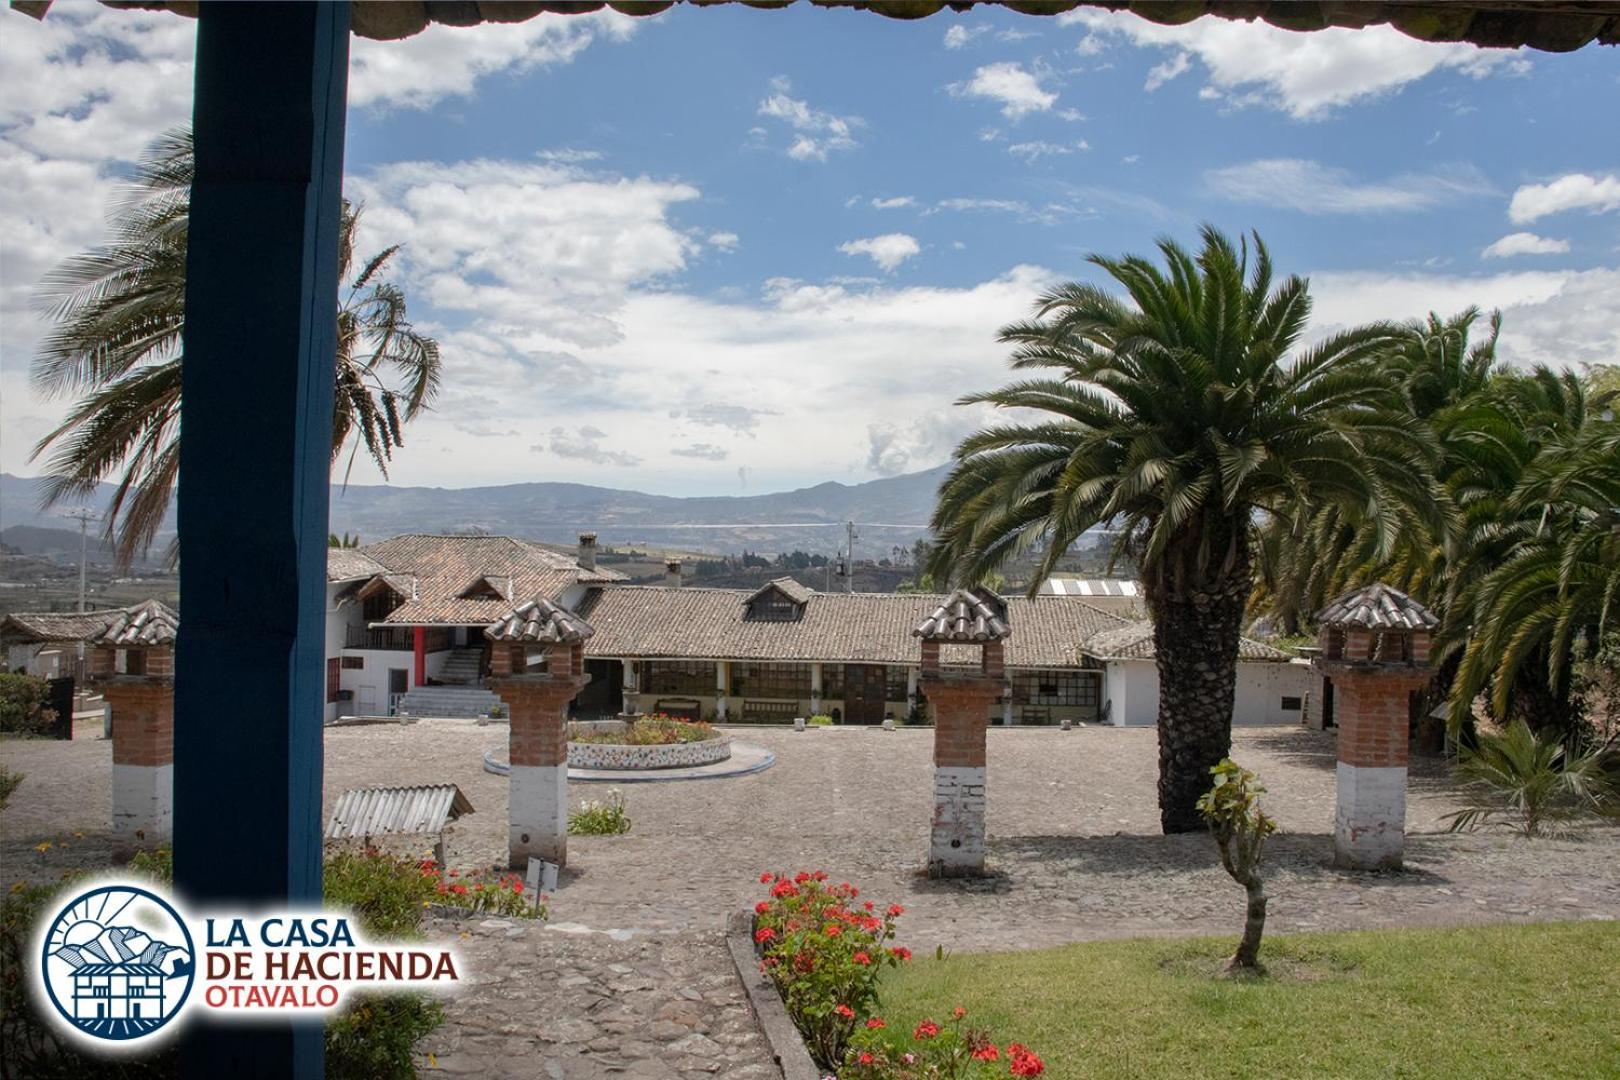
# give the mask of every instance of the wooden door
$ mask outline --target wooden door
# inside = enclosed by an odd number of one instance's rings
[[[885,702],[887,683],[887,673],[885,665],[859,664],[845,664],[844,669],[844,689],[845,711],[843,722],[847,724],[879,724],[885,717]]]

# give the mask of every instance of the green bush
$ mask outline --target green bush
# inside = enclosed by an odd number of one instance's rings
[[[12,770],[0,764],[0,809],[4,809],[12,795],[24,779],[24,774]]]
[[[812,716],[808,720],[808,725],[817,727],[834,726],[835,722],[833,718],[829,715],[823,714],[817,714]]]
[[[49,707],[49,681],[43,678],[21,674],[0,674],[0,733],[28,735],[46,735],[57,720],[55,710]]]
[[[327,1022],[325,1036],[327,1077],[360,1080],[414,1080],[416,1073],[412,1052],[415,1044],[443,1022],[443,1006],[437,1001],[422,994],[389,994],[356,999],[347,1010]]]
[[[630,831],[632,823],[626,812],[625,799],[616,791],[610,791],[605,800],[587,800],[569,814],[568,833],[572,835],[619,835]]]
[[[703,721],[687,721],[661,714],[648,714],[636,718],[622,731],[593,731],[575,727],[570,730],[569,741],[595,744],[618,745],[665,745],[706,741],[717,737],[712,725]]]

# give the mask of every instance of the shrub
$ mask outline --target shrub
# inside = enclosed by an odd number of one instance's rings
[[[1209,825],[1219,848],[1222,864],[1229,875],[1247,891],[1247,912],[1244,932],[1237,949],[1228,964],[1227,971],[1256,971],[1260,968],[1258,956],[1266,915],[1267,899],[1259,871],[1265,839],[1276,829],[1276,823],[1260,809],[1259,798],[1265,791],[1253,772],[1243,769],[1228,757],[1210,770],[1216,781],[1213,787],[1198,800],[1197,808]]]
[[[416,1075],[412,1051],[415,1044],[443,1022],[443,1008],[440,1002],[421,994],[370,995],[356,999],[344,1012],[328,1020],[325,1031],[326,1075],[330,1077],[375,1080],[412,1080]]]
[[[569,814],[568,833],[572,835],[618,835],[630,832],[631,820],[627,815],[624,797],[616,791],[610,791],[605,800],[587,800]]]
[[[49,705],[49,681],[43,678],[22,674],[0,674],[0,733],[27,735],[44,735],[49,733],[56,720],[56,713]]]
[[[909,1038],[891,1033],[880,1016],[869,1018],[854,1038],[854,1043],[837,1075],[840,1080],[966,1080],[993,1077],[1035,1077],[1044,1073],[1044,1064],[1037,1053],[1017,1042],[1008,1043],[1005,1048],[998,1046],[986,1029],[965,1026],[966,1010],[958,1006],[944,1023],[925,1018],[913,1029]]]
[[[823,714],[812,715],[808,720],[808,724],[811,726],[821,727],[826,726],[834,726],[835,722],[833,718],[829,715]]]
[[[909,951],[885,945],[894,937],[894,923],[904,909],[892,904],[880,915],[872,900],[853,906],[859,891],[848,882],[829,887],[825,871],[792,875],[763,873],[759,880],[768,887],[769,897],[755,906],[755,943],[762,953],[761,969],[776,985],[787,1011],[803,1035],[811,1055],[823,1068],[834,1069],[844,1060],[850,1038],[859,1023],[871,1016],[878,999],[878,985],[881,969],[909,958]]]
[[[14,771],[3,765],[0,765],[0,809],[4,809],[8,803],[10,796],[14,793],[25,777],[24,774]]]
[[[1459,831],[1493,823],[1531,838],[1566,833],[1583,820],[1614,813],[1620,798],[1606,767],[1610,752],[1605,748],[1573,753],[1551,733],[1539,737],[1522,718],[1513,720],[1501,734],[1480,733],[1477,746],[1464,749],[1455,774],[1467,784],[1465,795],[1470,805],[1450,816],[1450,830]]]

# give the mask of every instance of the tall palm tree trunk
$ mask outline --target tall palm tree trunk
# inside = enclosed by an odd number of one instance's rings
[[[1159,765],[1158,794],[1162,829],[1165,834],[1203,830],[1206,825],[1195,804],[1211,785],[1210,770],[1229,754],[1235,696],[1236,660],[1250,586],[1250,552],[1246,534],[1227,528],[1224,536],[1183,532],[1160,573],[1144,582],[1154,625],[1155,652],[1160,684],[1158,723]]]

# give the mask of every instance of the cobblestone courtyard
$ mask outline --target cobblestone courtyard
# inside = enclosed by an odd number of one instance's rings
[[[1088,939],[1156,934],[1234,934],[1240,915],[1240,894],[1221,871],[1208,837],[1157,835],[1155,734],[1149,729],[999,729],[989,733],[989,857],[998,876],[986,882],[935,884],[920,876],[931,800],[931,731],[852,729],[805,731],[746,729],[734,734],[775,752],[778,764],[763,773],[734,779],[623,785],[634,827],[628,836],[570,839],[570,862],[544,927],[473,918],[455,925],[478,985],[449,1006],[451,1020],[425,1046],[441,1072],[515,1076],[702,1075],[757,1080],[771,1070],[720,942],[724,917],[757,897],[761,869],[823,868],[881,900],[905,904],[901,939],[917,952],[1020,949]],[[1415,762],[1409,802],[1406,873],[1353,875],[1329,867],[1334,799],[1333,735],[1284,729],[1239,729],[1233,754],[1268,784],[1267,804],[1283,829],[1271,848],[1271,931],[1450,925],[1485,921],[1620,918],[1620,828],[1597,829],[1582,840],[1527,842],[1496,834],[1446,835],[1441,820],[1457,803],[1437,764]],[[454,781],[477,809],[452,827],[450,862],[486,866],[505,856],[506,781],[481,770],[482,751],[505,745],[505,727],[427,720],[415,725],[335,728],[327,732],[326,804],[348,787]],[[0,742],[0,760],[30,776],[1,816],[9,876],[47,876],[69,865],[106,865],[110,748],[92,736],[73,743]],[[572,799],[601,796],[604,786],[580,784]],[[70,845],[35,853],[43,840]]]

